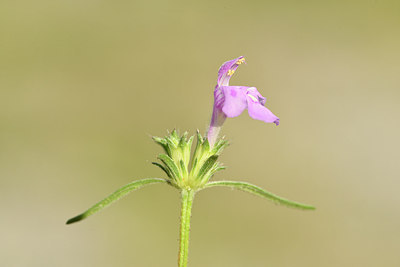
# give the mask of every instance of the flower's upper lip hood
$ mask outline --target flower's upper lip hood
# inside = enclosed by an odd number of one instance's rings
[[[225,86],[229,85],[229,80],[240,64],[245,63],[245,57],[241,56],[237,58],[223,63],[219,69],[218,73],[218,77],[217,86]]]

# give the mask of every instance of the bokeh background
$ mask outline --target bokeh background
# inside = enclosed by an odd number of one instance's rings
[[[64,221],[84,210],[111,192],[132,180],[163,175],[152,163],[161,149],[150,140],[151,135],[164,136],[168,130],[206,131],[212,108],[212,94],[218,68],[223,62],[241,55],[246,56],[247,65],[241,65],[230,84],[256,86],[267,99],[267,106],[282,119],[279,127],[250,119],[246,113],[226,122],[222,132],[232,143],[220,159],[229,168],[213,178],[249,181],[286,198],[316,205],[317,211],[305,212],[279,206],[241,192],[218,188],[200,192],[194,202],[189,261],[191,267],[206,266],[400,266],[399,152],[400,148],[400,1],[394,1],[144,1],[116,1],[2,0],[0,7],[0,266],[176,266],[178,243],[179,193],[168,186],[156,185],[135,192],[108,209],[78,224],[66,226]]]

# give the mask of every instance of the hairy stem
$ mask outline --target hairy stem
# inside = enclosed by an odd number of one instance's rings
[[[182,189],[181,194],[181,207],[180,230],[180,245],[178,259],[178,267],[187,267],[188,257],[189,236],[190,230],[190,222],[192,205],[194,197],[195,192],[192,190]]]

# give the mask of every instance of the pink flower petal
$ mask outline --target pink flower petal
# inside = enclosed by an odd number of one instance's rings
[[[279,118],[273,114],[270,110],[261,104],[253,95],[249,94],[247,95],[248,111],[249,115],[254,119],[260,120],[265,122],[268,123],[274,123],[279,126]]]
[[[221,88],[224,94],[225,100],[223,105],[222,110],[228,118],[229,117],[234,117],[238,116],[244,111],[247,106],[247,101],[246,92],[248,88],[249,87],[239,86],[223,86],[219,88]]]

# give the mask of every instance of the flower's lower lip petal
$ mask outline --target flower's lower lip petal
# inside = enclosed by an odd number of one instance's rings
[[[251,98],[247,98],[248,107],[248,111],[249,115],[251,118],[263,121],[267,123],[274,123],[279,126],[279,118],[272,113],[269,109],[262,105],[258,102],[253,101]]]
[[[246,109],[247,105],[246,95],[246,91],[249,87],[239,86],[222,86],[224,87],[220,87],[224,94],[225,101],[222,107],[222,110],[227,117],[234,117],[238,116]]]

